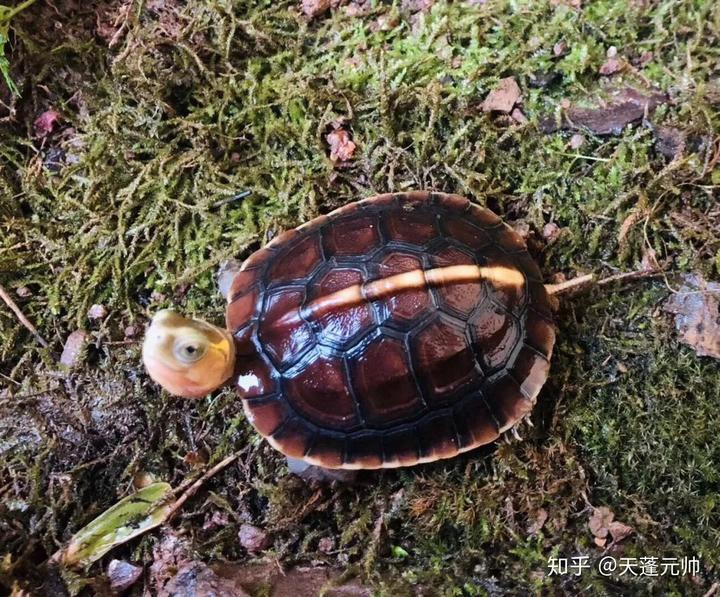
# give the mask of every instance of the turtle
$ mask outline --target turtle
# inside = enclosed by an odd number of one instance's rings
[[[225,329],[166,309],[154,314],[143,342],[143,359],[149,376],[175,396],[200,399],[228,382],[236,388],[248,420],[270,444],[289,458],[327,469],[374,469],[410,466],[452,457],[494,441],[531,412],[549,372],[555,338],[553,286],[547,286],[522,237],[490,210],[459,195],[428,191],[381,194],[349,204],[280,235],[249,257],[234,275],[228,289]]]

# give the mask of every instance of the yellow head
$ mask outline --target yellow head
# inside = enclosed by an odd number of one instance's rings
[[[146,369],[152,379],[174,395],[190,398],[199,398],[218,388],[233,375],[235,364],[235,346],[233,338],[228,331],[202,321],[187,319],[170,310],[161,310],[153,318],[146,334],[143,346],[143,358]]]

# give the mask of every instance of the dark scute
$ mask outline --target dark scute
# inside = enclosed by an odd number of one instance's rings
[[[293,404],[296,410],[300,412],[315,424],[335,429],[346,429],[358,424],[355,407],[355,403],[351,395],[343,361],[337,358],[317,357],[309,361],[304,369],[292,377],[287,377],[284,384],[285,397]]]

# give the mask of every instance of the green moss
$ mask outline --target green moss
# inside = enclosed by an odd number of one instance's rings
[[[113,48],[95,34],[97,23],[115,23],[119,3],[86,3],[60,16],[40,2],[18,17],[12,72],[23,94],[15,122],[6,127],[0,150],[0,283],[11,291],[27,286],[33,295],[17,300],[52,346],[42,351],[8,311],[0,308],[1,417],[13,423],[0,433],[0,544],[12,556],[1,582],[15,576],[34,586],[43,579],[38,564],[83,525],[129,491],[133,475],[144,470],[176,486],[195,471],[184,455],[204,448],[215,459],[246,445],[240,464],[213,478],[174,524],[186,529],[200,555],[212,560],[246,558],[236,540],[236,526],[248,519],[273,531],[276,556],[288,565],[317,559],[363,572],[381,593],[411,594],[421,585],[445,595],[580,591],[597,594],[638,591],[686,594],[707,590],[719,560],[719,365],[678,344],[670,324],[656,308],[669,292],[662,280],[604,289],[565,302],[558,316],[560,333],[550,381],[523,439],[415,470],[366,475],[358,486],[313,487],[287,476],[282,460],[252,433],[230,391],[194,404],[162,397],[140,370],[138,337],[125,339],[124,330],[165,305],[220,321],[223,307],[211,276],[219,261],[244,257],[276,233],[360,197],[389,190],[429,188],[466,194],[512,220],[523,217],[539,237],[545,222],[556,222],[564,233],[539,256],[545,274],[632,269],[650,247],[675,270],[720,274],[720,222],[716,206],[717,169],[712,142],[718,128],[717,49],[720,45],[717,2],[586,2],[581,10],[537,2],[437,3],[426,13],[411,14],[401,2],[374,2],[367,16],[349,17],[342,8],[307,24],[293,2],[192,1],[133,4]],[[542,134],[535,125],[565,98],[578,105],[595,105],[618,80],[597,75],[611,45],[630,61],[651,50],[652,62],[622,75],[622,84],[659,86],[673,97],[652,122],[682,128],[692,140],[684,157],[670,164],[656,151],[653,129],[638,122],[616,137],[592,136],[575,152],[564,133]],[[626,555],[701,556],[703,568],[697,584],[688,577],[643,579],[548,576],[548,557],[601,556],[587,528],[589,505],[607,505],[636,532],[621,544]],[[512,125],[482,113],[478,105],[501,77],[516,77],[530,125]],[[324,131],[337,117],[348,117],[358,149],[350,167],[336,170],[327,158]],[[67,334],[80,326],[93,334],[88,357],[73,373],[59,373],[56,362]],[[51,105],[62,114],[61,128],[44,141],[33,137],[33,119]],[[217,508],[237,513],[222,531],[201,528]],[[88,322],[87,309],[98,302],[110,308],[107,322]],[[156,537],[148,536],[126,549],[147,560]],[[318,540],[330,536],[337,542],[331,554],[318,553]],[[530,85],[539,73],[556,76],[545,88]],[[527,530],[543,510],[548,520],[534,535]],[[57,173],[46,164],[52,154],[65,156]],[[563,40],[569,52],[556,58],[552,47]]]

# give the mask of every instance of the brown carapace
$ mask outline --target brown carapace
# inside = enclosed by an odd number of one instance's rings
[[[279,236],[248,259],[234,279],[228,296],[227,327],[234,337],[236,365],[233,377],[249,420],[272,445],[285,454],[327,468],[364,469],[407,466],[453,456],[492,441],[530,412],[547,375],[554,339],[551,305],[538,268],[520,236],[491,212],[455,195],[425,192],[384,194],[354,203]]]

